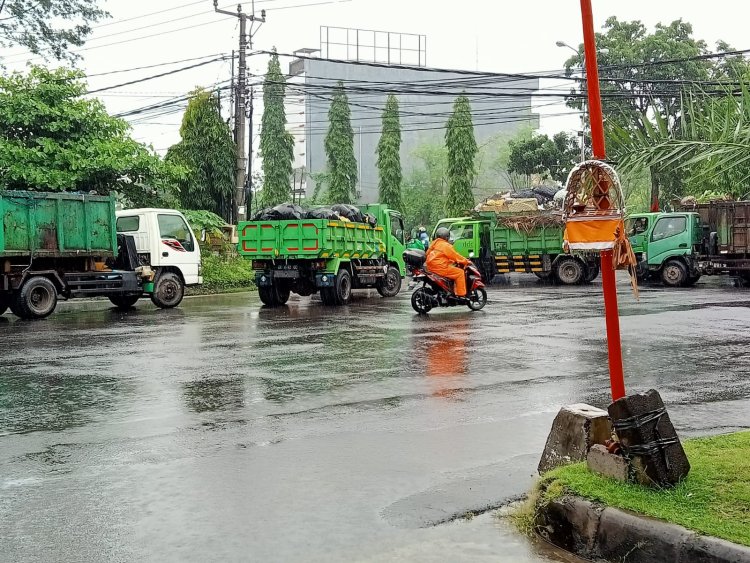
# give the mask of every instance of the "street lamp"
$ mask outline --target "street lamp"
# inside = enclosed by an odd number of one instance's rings
[[[584,93],[586,89],[586,79],[585,56],[582,52],[563,41],[559,40],[555,43],[557,47],[563,47],[571,50],[581,57],[581,63],[580,70],[582,82],[581,92]],[[582,129],[579,133],[581,140],[581,160],[585,162],[585,140],[586,118],[586,96],[584,95],[582,99],[581,127]],[[605,54],[609,52],[608,48],[597,49],[597,53]]]

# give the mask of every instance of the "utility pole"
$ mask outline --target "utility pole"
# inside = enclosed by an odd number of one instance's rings
[[[239,54],[237,83],[235,99],[235,130],[236,152],[235,181],[235,198],[236,222],[244,221],[247,215],[245,205],[245,191],[247,182],[246,169],[246,128],[245,130],[247,84],[246,53],[248,43],[247,20],[265,22],[265,9],[261,13],[261,18],[256,18],[254,11],[249,15],[242,12],[242,5],[238,4],[236,13],[218,9],[218,0],[213,0],[215,12],[239,18]]]

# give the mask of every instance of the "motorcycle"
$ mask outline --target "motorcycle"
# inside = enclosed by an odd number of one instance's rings
[[[426,258],[426,252],[416,249],[410,249],[403,252],[403,258],[413,278],[413,283],[419,286],[412,292],[411,305],[418,314],[426,314],[435,307],[448,307],[462,305],[467,305],[472,311],[479,311],[486,305],[487,297],[485,286],[479,271],[473,263],[465,266],[467,297],[457,297],[453,290],[453,281],[428,271],[424,266]]]

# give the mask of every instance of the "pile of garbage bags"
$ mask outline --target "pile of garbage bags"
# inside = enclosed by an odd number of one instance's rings
[[[368,213],[363,213],[360,209],[355,206],[347,204],[338,204],[327,207],[317,207],[307,210],[295,204],[284,203],[273,207],[266,208],[261,210],[251,217],[251,221],[284,220],[319,219],[325,219],[341,221],[347,221],[367,224],[373,227],[377,226],[377,221],[376,217]]]

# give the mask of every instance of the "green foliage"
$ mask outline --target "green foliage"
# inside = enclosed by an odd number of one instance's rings
[[[329,119],[329,127],[324,143],[327,160],[327,172],[329,176],[327,200],[338,203],[353,203],[356,199],[357,171],[357,162],[354,154],[353,131],[350,119],[350,110],[343,84],[340,80],[334,92],[328,115]]]
[[[544,179],[549,178],[561,183],[565,182],[570,171],[580,160],[580,152],[577,137],[560,131],[551,139],[546,135],[537,135],[527,139],[511,140],[509,144],[510,150],[507,168],[509,173],[527,176],[537,175]]]
[[[210,252],[204,252],[202,256],[202,266],[203,284],[201,288],[201,293],[215,293],[234,289],[254,287],[254,272],[251,261],[238,257],[223,257],[217,256]]]
[[[563,486],[568,491],[604,504],[628,510],[684,526],[702,534],[719,537],[737,543],[750,546],[750,527],[748,523],[748,507],[750,503],[750,432],[740,432],[684,442],[684,447],[691,464],[691,470],[687,478],[672,489],[656,489],[633,484],[624,483],[592,473],[582,464],[565,466],[552,471],[545,475],[545,481]]]
[[[220,115],[218,97],[213,93],[198,89],[192,95],[185,112],[180,129],[181,141],[170,148],[167,154],[167,161],[181,166],[189,171],[178,182],[177,197],[181,207],[192,209],[203,209],[212,211],[229,222],[232,218],[235,159],[235,147],[230,129]]]
[[[212,212],[203,210],[181,210],[187,220],[192,230],[198,233],[204,230],[214,235],[221,236],[221,229],[227,224],[223,218]]]
[[[89,25],[110,15],[97,7],[98,0],[45,0],[41,1],[19,0],[5,0],[0,3],[0,49],[16,45],[24,47],[35,55],[51,56],[58,60],[75,61],[80,56],[69,51],[69,47],[81,47],[92,30]],[[69,26],[62,26],[67,22],[71,22]]]
[[[261,207],[271,207],[287,201],[291,198],[290,177],[292,173],[292,164],[294,157],[294,142],[293,137],[286,129],[287,120],[284,105],[286,82],[281,70],[277,54],[274,52],[268,64],[268,69],[264,80],[263,91],[264,109],[262,119],[260,137],[260,156],[262,157],[264,178],[261,199]]]
[[[428,230],[445,216],[445,195],[448,187],[447,170],[448,164],[447,149],[441,145],[422,145],[415,150],[413,155],[418,164],[412,170],[405,182],[402,192],[404,221],[408,230],[424,225]]]
[[[399,115],[399,108],[397,98],[393,95],[389,95],[385,107],[382,118],[382,133],[376,150],[377,158],[377,165],[379,172],[379,201],[388,205],[391,209],[403,210],[402,194],[401,193],[402,173],[400,157],[401,135],[401,129]]]
[[[750,89],[743,83],[740,92],[729,91],[722,97],[687,94],[681,101],[680,119],[676,128],[670,128],[662,117],[655,115],[653,123],[646,119],[644,131],[632,132],[624,128],[613,128],[613,136],[617,139],[621,169],[628,171],[651,167],[670,168],[679,172],[684,180],[684,188],[670,195],[675,197],[687,194],[699,195],[708,190],[740,197],[748,193],[747,182],[750,177]]]
[[[119,193],[131,204],[136,206],[157,204],[164,193],[185,173],[184,169],[164,162],[152,151],[129,137],[129,126],[125,121],[109,116],[100,101],[82,98],[86,88],[82,73],[64,69],[51,70],[33,66],[27,74],[16,73],[0,78],[0,189],[44,191],[93,191],[100,194]]]
[[[453,113],[448,121],[445,137],[448,159],[448,166],[447,170],[449,186],[445,209],[448,216],[461,216],[474,207],[474,199],[472,191],[473,183],[477,171],[475,161],[478,149],[474,133],[469,99],[464,95],[457,98],[454,104]]]

